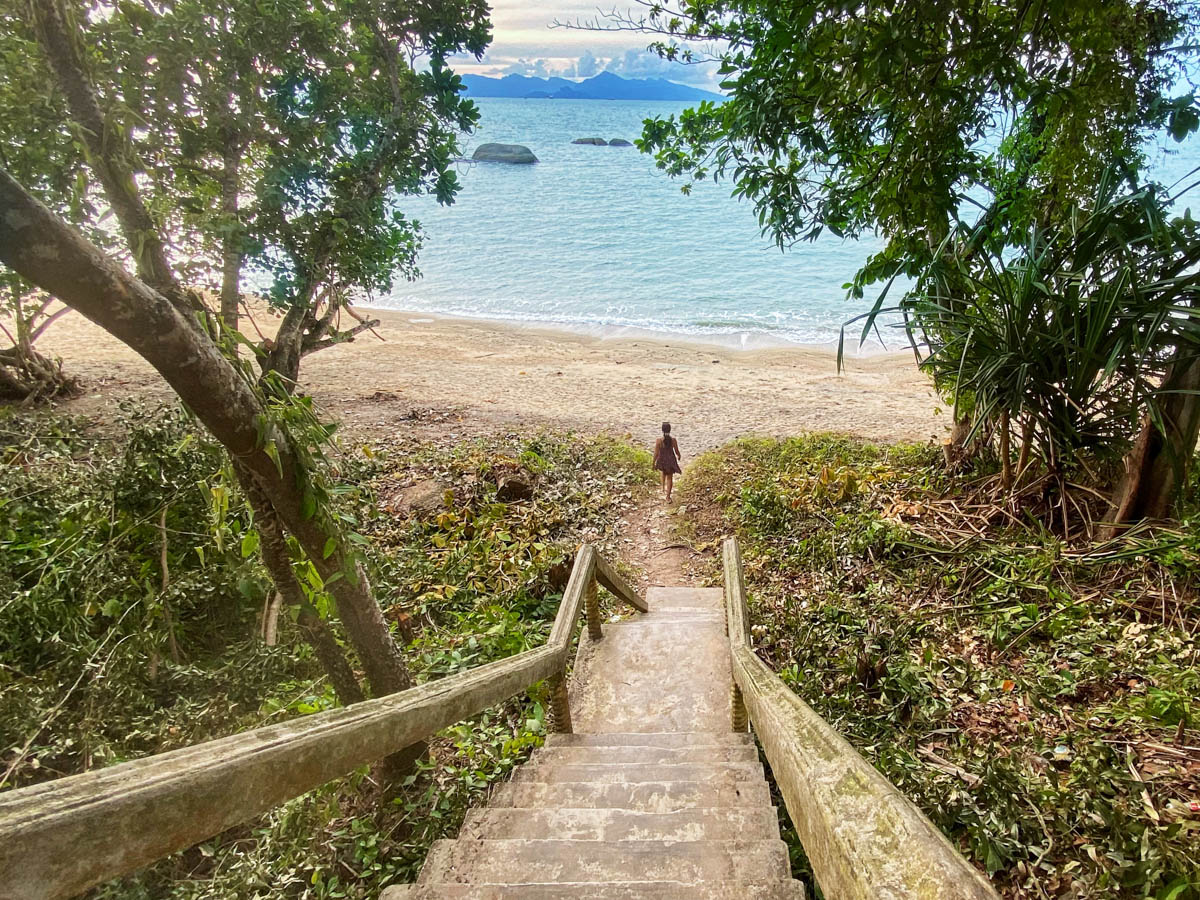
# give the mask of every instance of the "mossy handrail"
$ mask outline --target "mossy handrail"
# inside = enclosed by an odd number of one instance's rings
[[[731,719],[735,732],[752,724],[823,895],[833,900],[998,900],[998,893],[910,800],[896,789],[839,734],[785,684],[752,650],[740,551],[735,538],[725,538],[723,549],[724,588],[732,670]]]
[[[384,697],[78,775],[0,794],[0,900],[45,900],[68,897],[203,840],[363,765],[378,760],[516,695],[543,679],[551,682],[551,728],[571,731],[565,673],[581,608],[585,605],[590,639],[601,637],[596,582],[643,613],[649,606],[592,546],[582,545],[578,553],[547,643],[540,648]]]

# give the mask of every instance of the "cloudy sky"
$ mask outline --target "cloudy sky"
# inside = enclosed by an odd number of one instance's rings
[[[661,77],[715,89],[715,65],[681,65],[664,61],[645,51],[651,37],[628,32],[602,32],[552,27],[554,22],[594,22],[601,16],[596,3],[585,0],[492,0],[493,41],[482,63],[468,57],[454,61],[456,71],[494,76],[515,73],[540,76],[557,75],[569,78],[583,78],[608,70],[626,77]],[[627,0],[607,0],[600,8],[606,12],[614,8],[640,18],[645,11]]]

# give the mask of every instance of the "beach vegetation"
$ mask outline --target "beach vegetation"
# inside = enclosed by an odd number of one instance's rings
[[[937,447],[879,446],[829,434],[785,439],[744,439],[696,459],[679,491],[690,512],[680,535],[701,552],[716,549],[727,532],[740,537],[749,595],[752,644],[774,671],[928,816],[1007,898],[1200,898],[1200,873],[1195,852],[1200,833],[1199,622],[1197,600],[1200,548],[1194,503],[1188,502],[1179,526],[1140,526],[1104,542],[1066,539],[1042,526],[1039,515],[1010,514],[979,485],[948,474]],[[785,815],[780,818],[797,874],[808,869],[801,847]],[[719,582],[719,553],[710,553],[712,578]]]
[[[941,253],[901,304],[926,351],[921,364],[951,401],[955,422],[968,422],[962,442],[1000,462],[996,490],[1010,498],[1038,481],[1052,516],[1046,521],[1063,534],[1110,536],[1118,523],[1173,515],[1200,427],[1200,408],[1194,391],[1200,386],[1200,322],[1196,313],[1200,290],[1200,229],[1189,214],[1171,218],[1164,193],[1152,184],[1133,188],[1114,171],[1103,174],[1093,201],[1060,226],[1030,226],[1023,247],[1004,250],[982,244],[978,252]],[[1112,501],[1099,511],[1087,491],[1112,491]],[[973,227],[964,227],[952,239],[961,247],[971,246]]]
[[[187,412],[128,403],[101,429],[59,414],[6,412],[0,423],[0,739],[0,790],[31,785],[329,709],[342,699],[317,655],[298,608],[284,608],[271,642],[263,634],[276,589],[259,555],[253,516],[221,446]],[[407,622],[405,652],[417,682],[440,678],[541,645],[547,636],[579,541],[611,548],[620,520],[647,492],[647,455],[618,441],[556,433],[517,433],[436,443],[401,439],[338,448],[330,455],[348,487],[335,497],[336,513],[367,541],[363,562],[389,623]],[[540,743],[545,730],[542,688],[435,736],[427,756],[402,783],[384,784],[378,770],[359,770],[190,849],[88,894],[113,900],[290,896],[375,898],[386,883],[413,880],[433,839],[453,834],[464,812]],[[323,614],[336,604],[331,592],[293,542],[289,560],[311,606]],[[430,481],[443,485],[435,506],[414,514],[395,505],[405,486]],[[331,616],[325,626],[360,678],[363,670],[341,623]],[[497,500],[501,483],[513,476],[532,486],[532,496],[517,503]]]

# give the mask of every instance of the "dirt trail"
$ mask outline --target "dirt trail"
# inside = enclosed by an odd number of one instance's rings
[[[678,516],[686,515],[687,509],[677,501],[667,504],[659,492],[655,493],[628,516],[628,524],[621,532],[620,556],[622,560],[636,566],[642,574],[638,587],[644,592],[648,587],[699,586],[704,582],[701,572],[702,555],[693,551],[688,544],[679,540],[674,533],[674,524]]]

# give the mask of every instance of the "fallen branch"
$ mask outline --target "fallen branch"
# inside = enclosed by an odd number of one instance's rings
[[[917,752],[928,760],[927,765],[937,770],[960,778],[970,787],[974,788],[980,783],[982,779],[945,759],[926,747],[918,747]]]
[[[345,304],[343,308],[352,318],[361,323],[365,323],[368,321],[365,316],[360,316],[349,304]],[[374,330],[374,326],[369,328],[375,336],[381,341],[387,341],[379,333]],[[381,323],[376,319],[373,324],[377,326]]]

